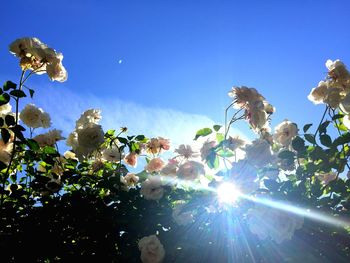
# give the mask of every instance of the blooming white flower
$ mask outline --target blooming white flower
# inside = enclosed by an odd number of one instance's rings
[[[197,178],[201,175],[205,175],[205,172],[204,165],[198,162],[194,161],[188,161],[179,166],[179,167],[176,174],[179,178],[187,180],[193,180]]]
[[[123,181],[126,185],[127,186],[131,188],[136,186],[139,180],[139,177],[137,176],[133,173],[129,173],[123,177]]]
[[[327,67],[329,72],[328,73],[330,77],[336,80],[346,80],[350,78],[350,74],[343,62],[338,59],[334,61],[330,60],[327,60],[326,63],[326,67]]]
[[[64,157],[67,159],[70,159],[77,160],[76,155],[76,154],[71,151],[67,151],[64,153]]]
[[[348,93],[344,98],[340,104],[339,103],[339,107],[345,114],[349,114],[350,112],[350,93]]]
[[[13,149],[13,143],[10,141],[5,144],[3,140],[0,139],[0,161],[6,164],[7,166],[9,163],[11,158],[11,154]]]
[[[230,137],[226,140],[224,145],[229,149],[233,151],[237,151],[236,150],[243,147],[246,143],[245,141],[238,136],[233,137],[229,136]]]
[[[233,87],[231,91],[227,94],[236,100],[234,106],[239,109],[244,107],[248,104],[249,104],[253,103],[257,101],[262,101],[266,99],[254,88],[250,88],[243,86],[241,87]]]
[[[204,142],[200,150],[201,159],[205,162],[208,156],[211,152],[214,147],[215,147],[216,143],[216,141],[212,141],[208,140]]]
[[[336,179],[337,177],[337,173],[332,171],[328,173],[318,173],[314,175],[323,183],[321,184],[327,185],[332,181]]]
[[[63,55],[61,53],[59,54],[58,54],[56,59],[46,67],[46,70],[49,77],[52,81],[56,81],[63,82],[67,80],[68,76],[68,74],[65,68],[62,64]]]
[[[103,150],[102,155],[103,159],[107,161],[114,162],[120,162],[123,158],[123,154],[118,147],[113,147],[111,148],[110,148]]]
[[[350,118],[349,114],[348,114],[344,116],[343,119],[343,123],[350,131]]]
[[[188,145],[181,144],[178,148],[174,150],[175,153],[179,153],[178,154],[186,159],[194,158],[198,156],[198,154],[194,151],[190,145]]]
[[[48,113],[45,113],[42,109],[37,107],[33,104],[27,104],[23,110],[21,112],[19,116],[23,123],[29,127],[33,128],[37,128],[41,127],[46,128],[50,127],[51,123],[50,117]]]
[[[90,125],[91,124],[98,124],[102,117],[101,116],[101,111],[98,109],[89,109],[84,112],[76,122],[76,129],[82,129]]]
[[[161,170],[164,166],[164,161],[160,158],[154,158],[146,165],[145,170],[150,173],[156,172],[160,172]]]
[[[84,148],[94,150],[98,148],[104,141],[104,133],[101,126],[102,125],[90,124],[89,125],[77,131],[77,135],[78,145]]]
[[[57,141],[65,139],[61,134],[63,132],[60,130],[54,129],[52,130],[51,130],[46,133],[38,135],[33,138],[39,145],[40,147],[47,146],[53,146],[55,145]]]
[[[153,176],[152,176],[147,179],[141,184],[141,188],[140,193],[145,199],[150,200],[160,200],[163,196],[164,192],[164,188],[162,186],[163,184],[160,178],[161,177]]]
[[[36,38],[21,38],[16,40],[10,44],[9,49],[11,53],[20,58],[20,65],[23,70],[32,69],[34,73],[39,74],[47,73],[51,80],[56,80],[62,82],[67,80],[67,73],[65,69],[62,64],[63,55],[61,53],[57,53],[54,49],[50,48],[45,44]]]
[[[279,244],[286,240],[290,240],[293,236],[295,231],[296,230],[301,228],[303,224],[303,218],[297,216],[283,211],[264,206],[259,205],[248,211],[247,218],[248,227],[252,233],[256,235],[263,240],[269,237],[277,243]]]
[[[146,147],[147,152],[151,153],[152,154],[157,154],[161,152],[163,150],[169,150],[170,148],[170,143],[168,139],[165,139],[161,137],[157,137],[159,138],[151,138],[149,142],[147,142]]]
[[[176,176],[176,174],[178,166],[178,161],[177,161],[174,159],[170,159],[167,164],[163,167],[161,171],[160,170],[161,175],[170,176]]]
[[[284,120],[283,122],[276,126],[275,130],[274,139],[280,144],[286,147],[290,145],[292,141],[293,138],[297,135],[298,131],[297,125],[296,124],[291,122],[288,120]]]
[[[7,103],[5,104],[0,106],[0,115],[5,115],[11,112],[12,108],[13,107],[9,104],[11,103]]]
[[[124,159],[125,162],[129,165],[133,167],[136,167],[137,165],[137,158],[138,154],[135,152],[130,152]]]
[[[183,202],[179,202],[177,203],[176,203],[173,209],[172,216],[175,222],[179,225],[186,225],[192,223],[193,221],[194,220],[192,211],[183,211],[185,207],[185,203]]]
[[[256,139],[250,144],[246,145],[245,149],[246,153],[246,157],[247,161],[259,168],[264,166],[273,161],[273,157],[270,144],[265,140],[260,139]]]
[[[144,263],[161,263],[163,260],[165,255],[165,251],[163,246],[159,240],[156,235],[152,235],[144,237],[138,242],[139,251],[140,250],[141,252],[141,261]]]
[[[75,131],[71,133],[70,133],[66,141],[66,144],[74,149],[78,147],[78,135]]]
[[[327,95],[328,91],[328,82],[324,81],[320,81],[317,87],[312,89],[309,95],[308,94],[308,99],[314,103],[315,104],[319,104],[323,103]]]

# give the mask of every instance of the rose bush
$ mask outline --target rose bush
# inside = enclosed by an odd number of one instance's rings
[[[226,121],[224,126],[217,125],[199,130],[193,139],[203,145],[198,149],[191,145],[179,145],[173,152],[169,160],[165,161],[164,152],[171,151],[171,141],[162,137],[148,138],[143,135],[129,135],[126,127],[116,130],[104,131],[100,124],[101,114],[98,109],[89,109],[76,121],[75,130],[69,134],[55,129],[39,134],[36,129],[53,127],[48,113],[32,104],[28,104],[20,111],[20,102],[23,97],[35,95],[27,82],[33,74],[47,74],[52,81],[66,81],[67,73],[62,63],[63,56],[36,38],[21,38],[10,44],[10,52],[19,58],[22,71],[19,84],[7,80],[0,90],[0,123],[1,129],[0,152],[0,246],[2,262],[70,262],[74,260],[87,260],[100,262],[294,262],[301,260],[308,262],[347,262],[350,256],[350,188],[349,169],[350,144],[349,122],[350,74],[341,61],[326,61],[328,74],[310,94],[309,99],[316,104],[325,103],[325,111],[318,126],[310,133],[312,124],[307,124],[301,129],[293,122],[285,120],[271,132],[269,121],[275,110],[255,88],[235,87],[228,94],[233,99],[225,113]],[[246,120],[258,138],[248,142],[230,134],[230,127],[240,120]],[[225,183],[234,185],[235,193],[220,193],[218,189]],[[236,197],[225,204],[219,196],[223,194]],[[70,149],[63,154],[60,150],[64,141]],[[146,167],[137,166],[139,159],[146,159]]]

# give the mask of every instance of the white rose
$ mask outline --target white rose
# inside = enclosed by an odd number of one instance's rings
[[[350,112],[350,93],[348,93],[339,105],[340,108],[344,113],[349,114]]]
[[[283,211],[268,207],[259,205],[248,211],[247,219],[248,226],[251,232],[256,235],[263,240],[269,237],[277,243],[279,244],[286,240],[290,240],[293,236],[295,231],[296,230],[301,228],[303,224],[303,219],[297,216]]]
[[[5,115],[11,112],[12,108],[12,106],[8,103],[5,104],[0,106],[0,115]]]
[[[318,179],[323,183],[321,184],[327,185],[332,181],[336,179],[337,177],[337,173],[335,172],[331,172],[327,173],[319,173],[315,174]]]
[[[44,112],[43,110],[37,107],[33,104],[27,104],[23,110],[21,112],[19,116],[23,123],[29,127],[33,128],[37,128],[41,127],[46,128],[50,127],[51,122],[49,114]]]
[[[178,163],[177,161],[172,159],[173,160],[169,160],[169,162],[163,167],[161,171],[160,170],[161,175],[170,176],[176,176],[176,172],[178,167]]]
[[[317,87],[312,89],[309,95],[308,94],[308,99],[314,103],[315,104],[319,104],[323,103],[326,97],[328,90],[328,82],[322,81],[320,81]]]
[[[123,155],[119,148],[118,147],[115,147],[111,148],[103,150],[102,155],[103,159],[107,161],[114,162],[119,162],[123,159]]]
[[[201,175],[204,175],[205,173],[204,165],[198,162],[194,161],[188,161],[181,165],[180,165],[177,171],[177,176],[182,179],[189,180],[193,180],[197,178]]]
[[[327,67],[329,71],[328,75],[336,80],[345,80],[350,78],[350,75],[343,62],[342,62],[338,59],[334,61],[330,60],[327,60],[326,63],[326,67]]]
[[[201,158],[204,162],[210,153],[213,147],[215,147],[216,143],[215,141],[210,141],[208,140],[204,142],[200,150]]]
[[[33,138],[39,145],[40,147],[47,146],[53,146],[55,145],[57,141],[62,140],[65,138],[61,136],[62,131],[60,130],[54,129],[50,131],[49,131],[46,133],[38,135]]]
[[[141,261],[144,263],[161,263],[163,260],[165,255],[165,251],[163,246],[160,242],[156,235],[149,235],[151,236],[144,237],[138,242],[138,246],[140,251],[141,251]]]
[[[63,82],[67,80],[68,78],[68,74],[65,68],[60,61],[59,63],[49,64],[46,69],[48,75],[52,81],[56,81]]]
[[[179,225],[185,225],[189,224],[193,222],[193,213],[190,211],[183,211],[185,204],[182,202],[178,202],[173,209],[173,211],[172,216],[175,222]]]
[[[11,155],[13,148],[13,144],[12,142],[8,142],[5,144],[3,140],[0,139],[0,161],[8,165],[10,161],[11,157]]]
[[[197,157],[198,154],[191,149],[193,148],[189,145],[187,145],[181,144],[177,149],[176,148],[174,152],[178,153],[178,154],[186,159]]]
[[[129,173],[123,177],[122,182],[127,186],[131,188],[136,186],[139,180],[139,177],[137,176],[133,173]]]
[[[76,122],[76,129],[81,129],[89,125],[90,124],[98,124],[102,117],[101,116],[101,111],[97,109],[89,109],[84,112]]]
[[[164,161],[162,159],[158,158],[154,158],[146,165],[145,170],[150,173],[156,172],[160,172],[164,166]]]
[[[73,133],[70,133],[66,141],[66,144],[74,149],[78,147],[78,136],[76,132],[71,132]]]
[[[145,199],[150,200],[159,200],[163,197],[164,191],[162,182],[160,178],[155,176],[151,176],[153,177],[150,177],[141,184],[141,188],[140,193]]]
[[[104,141],[104,133],[101,126],[102,125],[90,124],[83,129],[79,129],[77,132],[78,144],[79,146],[84,148],[93,150],[98,148]]]
[[[274,158],[273,158],[270,145],[266,140],[259,139],[255,139],[251,144],[246,145],[245,149],[246,153],[246,157],[247,161],[256,166],[260,168],[264,166],[273,161]]]
[[[293,138],[297,135],[298,131],[297,125],[287,120],[284,120],[283,122],[276,126],[275,130],[274,139],[280,144],[286,147],[290,145],[292,141]]]

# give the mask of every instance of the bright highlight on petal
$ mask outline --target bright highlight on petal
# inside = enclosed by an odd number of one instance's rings
[[[240,196],[240,192],[238,190],[232,183],[229,183],[225,182],[227,183],[222,183],[217,189],[217,194],[220,202],[230,204],[235,203],[239,196]]]

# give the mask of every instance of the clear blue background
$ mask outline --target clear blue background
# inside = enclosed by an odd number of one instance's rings
[[[35,36],[64,54],[64,64],[69,73],[69,79],[63,86],[78,94],[90,93],[101,98],[113,98],[146,106],[173,109],[189,113],[203,114],[218,122],[223,122],[223,110],[230,100],[226,95],[233,85],[245,85],[256,88],[277,108],[272,127],[286,118],[302,124],[319,119],[323,108],[314,105],[306,99],[309,92],[326,74],[325,61],[329,58],[334,60],[338,58],[350,66],[350,0],[290,1],[246,1],[139,0],[94,1],[90,0],[68,1],[5,1],[1,2],[0,45],[0,81],[17,76],[19,62],[7,52],[8,46],[14,39],[25,36]],[[62,84],[54,83],[54,89],[59,89]]]

